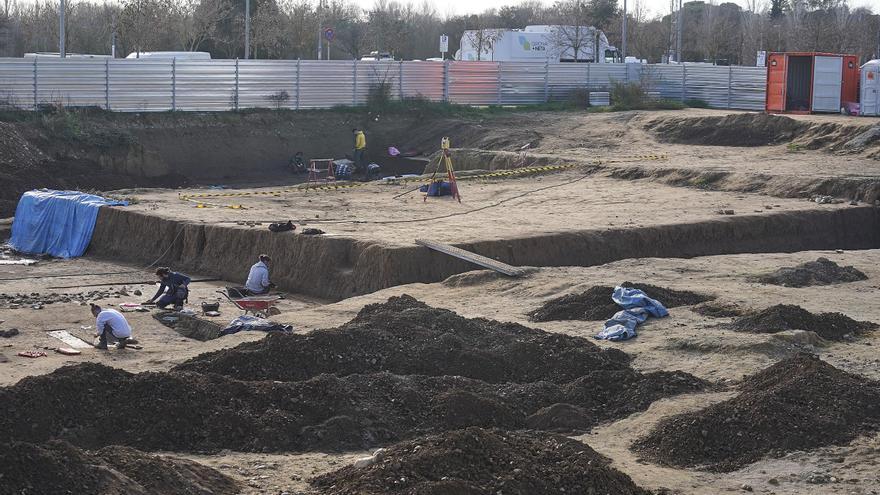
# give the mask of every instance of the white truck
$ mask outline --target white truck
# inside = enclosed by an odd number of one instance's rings
[[[609,44],[604,33],[589,26],[565,26],[533,25],[521,30],[498,29],[468,30],[463,33],[459,50],[455,54],[455,60],[477,61],[533,61],[568,62],[588,62],[607,63],[620,62],[618,50]],[[599,50],[594,49],[598,32]],[[477,52],[479,47],[483,47],[478,58]],[[593,55],[598,51],[599,57]]]

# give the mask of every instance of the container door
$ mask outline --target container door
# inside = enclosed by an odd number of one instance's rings
[[[812,111],[817,112],[839,112],[841,107],[842,74],[843,62],[842,57],[816,56],[814,61],[813,84]]]
[[[861,98],[860,107],[862,115],[875,116],[880,115],[880,94],[877,92],[880,91],[880,65],[866,65],[862,70]]]
[[[771,54],[769,58],[767,70],[766,107],[766,111],[776,111],[780,112],[785,111],[785,107],[786,95],[785,97],[787,72],[786,63],[786,56],[783,54]]]

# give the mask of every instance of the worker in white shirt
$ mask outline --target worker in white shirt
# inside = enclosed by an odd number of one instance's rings
[[[119,311],[112,309],[103,309],[96,304],[90,304],[92,313],[96,318],[96,334],[99,338],[99,343],[94,347],[105,350],[108,348],[108,339],[111,335],[117,342],[116,349],[124,349],[131,336],[131,327],[123,315]]]
[[[267,254],[260,254],[258,262],[251,266],[245,286],[249,295],[259,295],[268,293],[270,289],[274,287],[269,278],[269,266],[271,259]]]

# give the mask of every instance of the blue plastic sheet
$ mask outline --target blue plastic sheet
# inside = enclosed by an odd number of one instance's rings
[[[18,203],[12,228],[12,234],[9,243],[15,250],[30,254],[47,254],[61,258],[68,258],[82,256],[88,246],[92,237],[98,213],[100,207],[107,205],[127,205],[127,202],[109,200],[99,196],[73,191],[63,191],[40,189],[24,193]]]
[[[628,288],[617,286],[612,295],[612,300],[623,308],[604,324],[604,329],[594,338],[615,341],[626,340],[637,336],[636,327],[645,321],[649,316],[658,317],[664,317],[668,315],[668,310],[658,301],[649,297],[642,291],[638,289]]]

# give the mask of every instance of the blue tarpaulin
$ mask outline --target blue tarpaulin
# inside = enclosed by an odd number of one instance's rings
[[[64,191],[41,189],[24,193],[18,203],[12,228],[12,234],[9,243],[15,250],[30,254],[48,254],[55,257],[68,258],[81,256],[88,246],[92,236],[100,206],[108,205],[127,205],[126,202],[109,200],[99,196],[73,191]]]
[[[637,336],[636,327],[645,321],[649,316],[658,317],[664,317],[668,315],[668,311],[660,302],[649,297],[642,290],[617,286],[612,295],[612,300],[624,309],[618,312],[610,319],[605,322],[604,329],[594,338],[614,341],[625,340]]]

